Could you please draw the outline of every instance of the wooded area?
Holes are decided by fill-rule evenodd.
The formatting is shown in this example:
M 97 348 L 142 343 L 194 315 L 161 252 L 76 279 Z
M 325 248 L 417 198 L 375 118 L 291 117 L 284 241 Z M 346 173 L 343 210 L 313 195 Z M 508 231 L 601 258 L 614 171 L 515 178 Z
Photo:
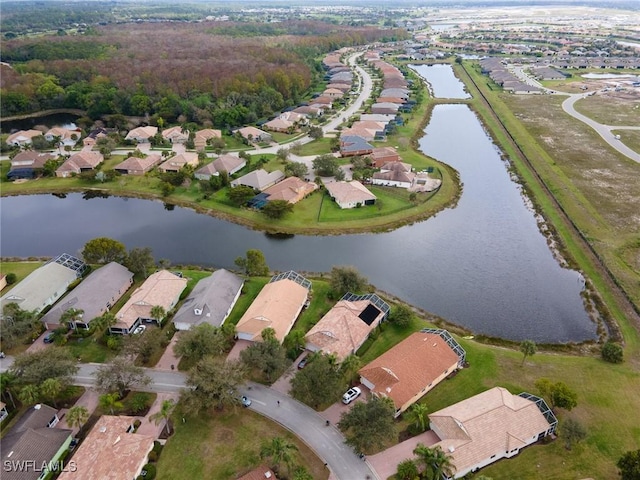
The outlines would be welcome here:
M 251 123 L 302 101 L 315 81 L 322 79 L 321 55 L 344 46 L 364 44 L 403 36 L 403 32 L 369 27 L 354 28 L 312 21 L 293 21 L 274 28 L 259 28 L 252 24 L 228 22 L 126 24 L 97 27 L 88 34 L 76 36 L 50 36 L 2 40 L 2 59 L 12 66 L 3 65 L 0 83 L 4 116 L 62 107 L 84 109 L 92 120 L 111 114 L 147 116 L 153 124 L 159 116 L 166 122 L 192 122 L 224 128 Z

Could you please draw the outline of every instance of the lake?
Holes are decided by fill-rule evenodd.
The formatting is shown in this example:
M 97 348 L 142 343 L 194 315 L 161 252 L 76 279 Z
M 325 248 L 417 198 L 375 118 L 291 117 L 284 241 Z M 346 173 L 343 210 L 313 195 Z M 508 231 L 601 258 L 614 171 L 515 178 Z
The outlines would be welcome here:
M 419 75 L 427 80 L 429 86 L 429 90 L 434 98 L 466 99 L 471 97 L 465 89 L 463 83 L 458 80 L 455 76 L 451 65 L 445 64 L 439 64 L 425 65 L 408 65 L 412 70 L 416 71 Z

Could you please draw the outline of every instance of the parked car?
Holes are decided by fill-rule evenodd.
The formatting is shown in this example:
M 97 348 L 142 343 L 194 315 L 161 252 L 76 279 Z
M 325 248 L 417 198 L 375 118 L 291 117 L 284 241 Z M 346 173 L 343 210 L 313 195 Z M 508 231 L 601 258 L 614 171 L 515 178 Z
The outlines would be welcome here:
M 251 399 L 250 399 L 246 396 L 242 396 L 241 398 L 241 402 L 244 408 L 249 407 L 252 403 Z
M 43 339 L 44 343 L 49 344 L 49 343 L 53 343 L 55 338 L 55 332 L 53 331 L 51 331 L 47 333 L 47 334 Z
M 144 325 L 140 325 L 134 329 L 133 334 L 138 335 L 136 334 L 141 334 L 146 330 L 146 326 Z
M 308 356 L 306 356 L 302 358 L 298 364 L 298 369 L 303 369 L 306 365 L 308 361 Z
M 344 394 L 342 398 L 342 402 L 346 405 L 350 403 L 358 397 L 360 396 L 361 392 L 360 388 L 358 387 L 355 387 L 351 388 Z

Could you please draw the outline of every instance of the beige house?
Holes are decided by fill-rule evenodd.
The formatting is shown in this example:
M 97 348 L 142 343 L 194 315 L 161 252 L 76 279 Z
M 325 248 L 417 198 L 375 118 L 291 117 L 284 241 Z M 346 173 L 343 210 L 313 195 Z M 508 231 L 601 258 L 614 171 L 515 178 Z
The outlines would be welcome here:
M 401 161 L 401 158 L 397 152 L 393 147 L 378 147 L 380 148 L 375 148 L 369 156 L 371 159 L 375 168 L 379 168 L 388 163 Z
M 446 330 L 432 329 L 425 329 L 410 336 L 368 364 L 359 371 L 361 383 L 371 390 L 374 395 L 390 398 L 394 403 L 396 410 L 395 416 L 398 416 L 449 375 L 465 364 L 465 352 Z
M 330 196 L 334 199 L 339 206 L 344 209 L 350 208 L 354 208 L 358 206 L 373 205 L 375 202 L 377 197 L 372 193 L 363 185 L 358 181 L 354 180 L 350 182 L 343 181 L 327 183 L 325 187 Z
M 81 131 L 77 130 L 72 130 L 60 127 L 53 127 L 44 134 L 45 139 L 50 142 L 51 142 L 57 139 L 58 141 L 58 145 L 74 147 L 81 135 Z
M 161 172 L 178 172 L 184 167 L 188 165 L 196 168 L 199 162 L 198 155 L 196 152 L 185 152 L 176 155 L 170 158 L 161 164 L 158 168 Z
M 142 285 L 135 290 L 129 299 L 116 315 L 117 323 L 109 329 L 111 333 L 126 334 L 132 333 L 135 328 L 143 322 L 148 323 L 159 322 L 150 314 L 154 306 L 161 306 L 167 313 L 178 303 L 181 293 L 186 287 L 188 279 L 179 277 L 166 270 L 161 270 L 149 276 Z
M 150 154 L 144 158 L 130 157 L 114 167 L 113 169 L 122 174 L 135 175 L 143 175 L 148 172 L 162 161 L 162 158 L 160 154 Z
M 199 131 L 195 133 L 194 143 L 196 150 L 200 151 L 204 150 L 209 141 L 215 138 L 222 138 L 222 134 L 221 130 L 209 129 L 204 129 Z
M 257 169 L 243 176 L 233 180 L 229 183 L 233 188 L 241 185 L 250 187 L 256 190 L 263 191 L 281 181 L 285 178 L 284 172 L 277 170 L 272 172 L 268 172 L 263 169 Z
M 284 200 L 289 203 L 294 204 L 305 198 L 305 197 L 319 188 L 317 184 L 313 182 L 306 182 L 297 177 L 293 176 L 287 178 L 264 190 L 264 193 L 268 194 L 268 200 Z
M 150 139 L 156 135 L 158 131 L 158 128 L 153 126 L 146 126 L 142 127 L 138 127 L 128 132 L 124 140 L 130 140 L 139 143 L 146 143 L 150 142 Z
M 261 334 L 264 329 L 271 328 L 275 330 L 278 341 L 282 342 L 291 329 L 303 308 L 306 304 L 311 286 L 311 282 L 295 272 L 291 271 L 274 276 L 263 288 L 242 317 L 235 328 L 239 339 L 253 341 L 261 341 Z
M 221 155 L 212 162 L 202 167 L 195 172 L 195 177 L 200 180 L 208 180 L 212 176 L 219 176 L 221 171 L 225 171 L 228 175 L 232 175 L 242 169 L 246 164 L 246 160 L 237 156 L 229 154 Z
M 14 146 L 22 146 L 31 145 L 33 137 L 44 135 L 41 131 L 31 129 L 29 130 L 22 130 L 14 133 L 8 136 L 6 141 L 7 145 Z
M 175 126 L 163 130 L 161 134 L 163 138 L 173 144 L 182 144 L 186 142 L 189 138 L 190 131 L 184 129 L 180 126 Z
M 84 150 L 70 156 L 56 171 L 56 177 L 66 178 L 72 176 L 72 174 L 78 174 L 84 171 L 93 170 L 101 163 L 103 162 L 104 158 L 102 154 L 96 151 Z
M 238 129 L 237 131 L 241 136 L 250 142 L 270 142 L 272 139 L 271 135 L 264 131 L 252 126 L 248 126 Z
M 307 350 L 322 352 L 335 355 L 339 362 L 355 352 L 365 342 L 371 332 L 387 317 L 389 310 L 389 305 L 373 293 L 360 296 L 348 293 L 312 327 L 305 337 Z
M 62 480 L 132 480 L 138 478 L 148 461 L 148 456 L 154 445 L 154 440 L 152 436 L 134 433 L 134 422 L 137 417 L 125 416 L 111 416 L 103 415 L 97 422 L 74 454 L 72 460 L 75 468 L 65 468 L 63 472 L 57 479 Z
M 433 413 L 429 415 L 431 429 L 441 439 L 436 445 L 449 455 L 455 468 L 454 478 L 460 478 L 500 459 L 514 457 L 523 448 L 554 432 L 557 425 L 557 419 L 543 399 L 526 393 L 515 395 L 501 387 L 496 387 Z

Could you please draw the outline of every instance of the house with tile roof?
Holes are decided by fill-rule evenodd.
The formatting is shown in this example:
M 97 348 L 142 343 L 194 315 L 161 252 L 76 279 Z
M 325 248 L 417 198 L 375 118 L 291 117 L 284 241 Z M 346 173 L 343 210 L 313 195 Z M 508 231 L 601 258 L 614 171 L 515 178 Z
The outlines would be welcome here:
M 332 198 L 341 208 L 346 209 L 375 204 L 377 197 L 372 193 L 361 183 L 358 181 L 354 180 L 349 182 L 343 181 L 333 182 L 325 184 L 325 187 L 328 193 Z
M 6 141 L 7 145 L 14 146 L 18 146 L 22 147 L 24 146 L 31 145 L 33 137 L 43 135 L 42 131 L 36 130 L 31 129 L 29 130 L 21 130 L 12 134 L 8 136 Z
M 139 477 L 148 460 L 148 456 L 154 445 L 154 438 L 149 435 L 145 435 L 134 432 L 134 422 L 137 417 L 125 416 L 114 416 L 102 415 L 73 455 L 74 469 L 67 469 L 59 476 L 57 480 L 132 480 Z
M 358 135 L 341 135 L 339 147 L 341 156 L 343 157 L 361 155 L 367 155 L 373 151 L 373 146 L 367 142 L 364 138 Z
M 362 384 L 369 388 L 374 395 L 391 399 L 395 407 L 395 416 L 398 416 L 447 377 L 464 365 L 466 355 L 464 350 L 446 330 L 436 329 L 425 329 L 411 335 L 359 370 Z
M 291 329 L 306 304 L 311 286 L 311 282 L 295 272 L 290 271 L 274 276 L 263 288 L 236 325 L 236 331 L 239 339 L 253 341 L 261 341 L 261 334 L 264 329 L 271 328 L 275 330 L 275 336 L 279 342 L 282 342 Z
M 409 189 L 412 185 L 416 174 L 412 170 L 411 165 L 400 161 L 390 162 L 382 166 L 379 172 L 375 172 L 372 176 L 371 183 L 375 185 L 400 187 Z
M 276 480 L 275 474 L 268 466 L 262 465 L 248 472 L 237 479 L 238 480 L 267 480 L 271 479 Z
M 314 352 L 319 351 L 333 355 L 340 361 L 344 360 L 349 355 L 354 354 L 366 340 L 371 332 L 388 316 L 389 306 L 375 294 L 363 295 L 359 296 L 351 293 L 347 293 L 311 328 L 305 337 L 307 349 Z
M 89 330 L 91 320 L 108 312 L 133 284 L 133 278 L 134 274 L 125 267 L 115 262 L 111 262 L 93 271 L 75 288 L 43 316 L 41 320 L 47 329 L 59 328 L 62 315 L 69 309 L 82 310 L 81 318 L 71 324 L 72 328 Z
M 190 133 L 189 131 L 184 129 L 180 126 L 174 126 L 163 130 L 161 134 L 163 138 L 173 144 L 183 144 L 188 141 Z
M 126 134 L 125 140 L 130 140 L 139 143 L 149 143 L 151 138 L 155 136 L 158 132 L 158 128 L 153 126 L 142 126 L 133 129 Z
M 284 172 L 277 170 L 269 172 L 263 169 L 259 169 L 251 172 L 230 182 L 230 184 L 233 188 L 241 185 L 247 186 L 259 191 L 263 191 L 281 181 L 285 178 Z
M 202 323 L 208 323 L 213 326 L 220 327 L 231 312 L 242 291 L 244 280 L 236 275 L 224 269 L 218 269 L 211 276 L 201 279 L 196 285 L 173 318 L 174 324 L 177 330 L 187 330 Z
M 264 131 L 252 126 L 248 126 L 238 129 L 237 131 L 243 138 L 250 142 L 271 142 L 272 138 L 270 134 Z
M 43 404 L 38 404 L 27 410 L 6 435 L 2 439 L 1 449 L 2 463 L 2 480 L 40 480 L 50 475 L 52 471 L 59 471 L 60 463 L 64 452 L 68 449 L 72 439 L 72 429 L 54 428 L 59 421 L 56 409 Z
M 198 154 L 195 152 L 183 152 L 172 157 L 167 160 L 161 164 L 158 168 L 159 171 L 164 172 L 176 172 L 180 171 L 183 167 L 188 166 L 196 167 L 199 162 Z
M 397 114 L 399 109 L 399 105 L 394 103 L 385 102 L 383 103 L 376 103 L 371 106 L 371 114 Z
M 441 440 L 435 444 L 448 454 L 455 468 L 454 478 L 461 478 L 470 472 L 474 472 L 498 460 L 515 456 L 524 448 L 555 432 L 557 425 L 556 417 L 543 399 L 527 393 L 516 395 L 501 387 L 495 387 L 491 389 L 428 415 L 431 429 Z
M 83 147 L 94 147 L 99 139 L 107 137 L 109 131 L 104 128 L 96 128 L 89 133 L 83 140 Z
M 162 158 L 160 154 L 149 154 L 144 158 L 130 157 L 114 167 L 114 170 L 124 175 L 143 175 L 162 162 Z
M 53 127 L 44 134 L 45 139 L 49 142 L 54 142 L 52 141 L 57 140 L 57 146 L 66 146 L 73 147 L 77 142 L 80 139 L 81 133 L 80 129 L 73 130 L 61 127 Z
M 56 159 L 55 155 L 48 153 L 42 153 L 30 150 L 26 150 L 18 153 L 14 158 L 10 160 L 11 166 L 7 176 L 8 180 L 13 180 L 21 178 L 25 178 L 29 179 L 34 178 L 41 172 L 44 166 L 47 161 Z
M 264 190 L 264 193 L 268 195 L 268 201 L 279 200 L 283 200 L 289 203 L 294 204 L 298 202 L 319 188 L 319 186 L 314 182 L 306 182 L 297 177 L 293 176 L 287 178 Z
M 234 174 L 246 166 L 246 160 L 237 156 L 229 154 L 225 154 L 221 155 L 212 162 L 205 165 L 196 171 L 194 177 L 200 180 L 208 180 L 213 176 L 219 176 L 222 171 L 226 172 L 229 176 Z
M 66 178 L 82 172 L 96 169 L 104 160 L 103 156 L 100 152 L 87 150 L 83 150 L 70 156 L 55 172 L 57 177 Z
M 77 280 L 87 268 L 84 262 L 68 254 L 62 254 L 34 271 L 17 284 L 8 292 L 0 298 L 0 319 L 5 305 L 15 302 L 22 310 L 40 312 L 46 307 L 55 303 L 61 296 L 65 294 L 69 285 Z
M 109 328 L 110 333 L 129 334 L 141 323 L 156 323 L 159 321 L 150 314 L 154 306 L 161 306 L 167 313 L 178 303 L 181 294 L 187 284 L 187 279 L 178 276 L 166 270 L 161 270 L 149 276 L 142 285 L 135 290 L 129 299 L 116 315 L 116 324 Z
M 284 133 L 292 131 L 296 128 L 294 122 L 278 117 L 274 119 L 264 123 L 263 126 L 265 129 L 277 132 L 284 132 Z
M 374 148 L 372 152 L 369 155 L 372 161 L 372 165 L 376 168 L 379 168 L 386 164 L 393 162 L 397 162 L 401 161 L 401 158 L 397 152 L 393 147 L 380 147 L 378 148 Z

